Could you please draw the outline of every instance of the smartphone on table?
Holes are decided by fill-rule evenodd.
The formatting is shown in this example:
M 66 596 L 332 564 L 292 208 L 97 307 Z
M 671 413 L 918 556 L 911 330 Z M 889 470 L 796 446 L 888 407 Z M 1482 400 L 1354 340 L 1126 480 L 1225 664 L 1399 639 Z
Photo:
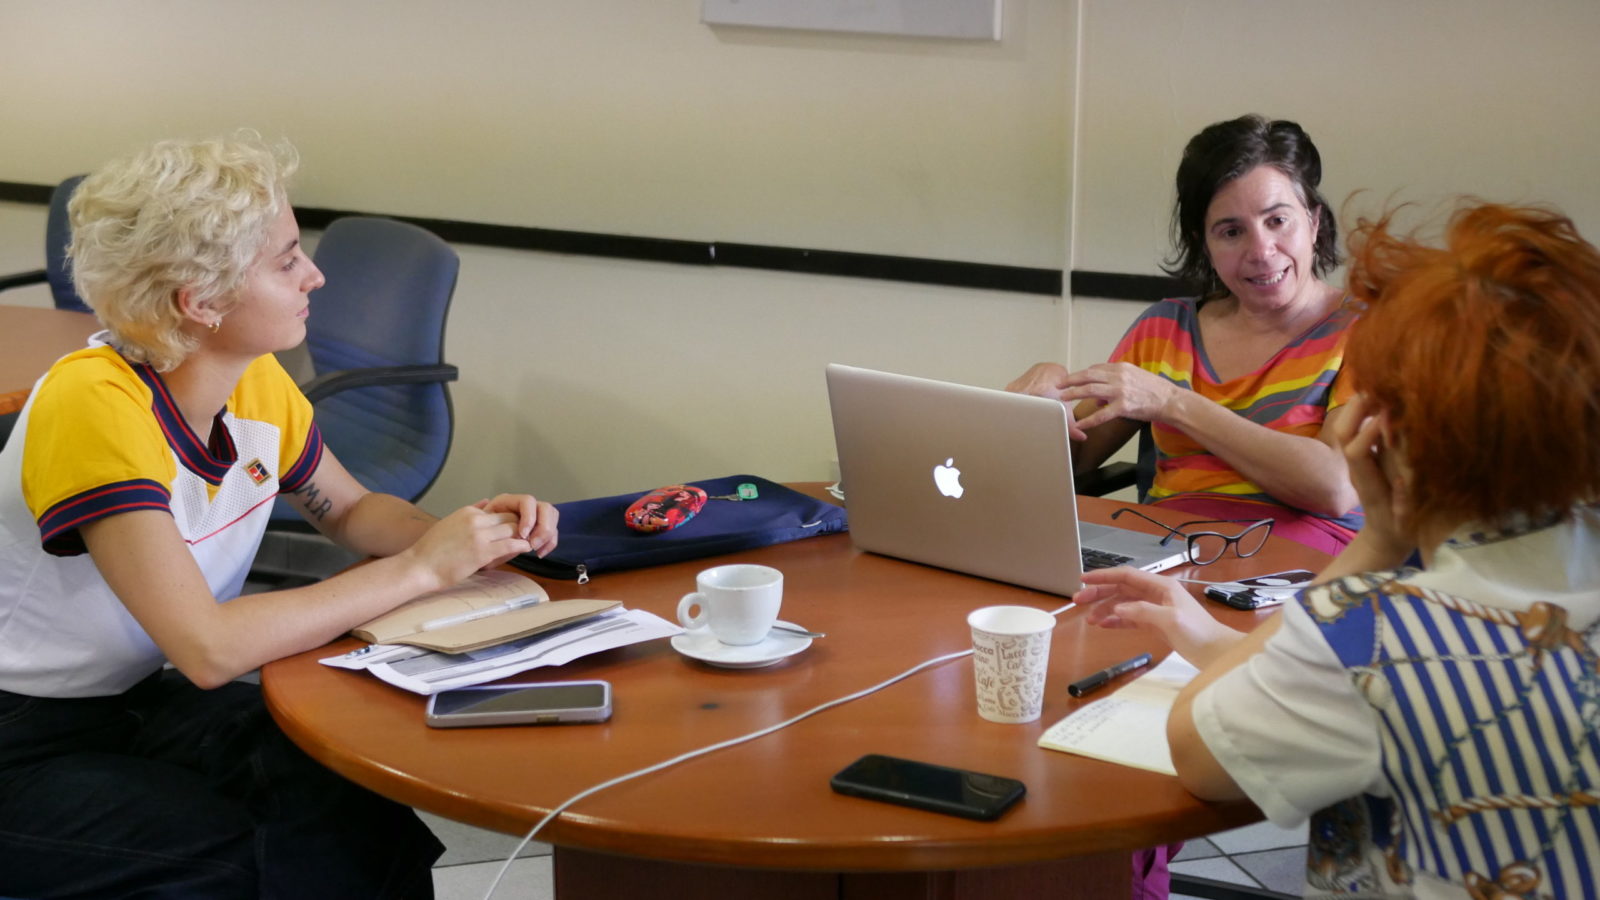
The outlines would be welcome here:
M 1311 570 L 1296 569 L 1262 575 L 1227 583 L 1208 585 L 1204 591 L 1205 596 L 1236 609 L 1252 610 L 1280 604 L 1294 595 L 1316 576 Z
M 1025 785 L 1016 779 L 877 754 L 870 754 L 862 757 L 833 776 L 830 783 L 834 792 L 979 820 L 993 820 L 1024 795 Z
M 528 724 L 594 723 L 608 720 L 612 713 L 611 687 L 608 682 L 599 680 L 501 685 L 481 685 L 443 691 L 430 697 L 426 709 L 426 724 L 435 728 Z

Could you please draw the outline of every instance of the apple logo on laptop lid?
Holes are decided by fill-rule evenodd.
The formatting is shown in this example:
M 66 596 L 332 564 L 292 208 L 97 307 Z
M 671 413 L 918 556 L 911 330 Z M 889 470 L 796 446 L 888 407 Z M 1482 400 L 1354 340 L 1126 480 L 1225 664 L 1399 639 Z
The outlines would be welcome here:
M 936 465 L 933 469 L 933 478 L 936 486 L 940 493 L 945 496 L 958 499 L 964 494 L 964 488 L 960 482 L 961 471 L 953 465 L 953 458 L 948 458 L 943 465 Z

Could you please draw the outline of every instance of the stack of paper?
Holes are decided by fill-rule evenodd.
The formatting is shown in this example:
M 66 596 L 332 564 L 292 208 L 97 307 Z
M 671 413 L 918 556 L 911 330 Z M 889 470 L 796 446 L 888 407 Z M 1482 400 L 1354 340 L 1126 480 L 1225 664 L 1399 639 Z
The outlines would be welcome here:
M 320 660 L 323 664 L 346 669 L 365 670 L 388 683 L 416 693 L 430 695 L 445 690 L 485 683 L 540 667 L 559 665 L 593 653 L 682 633 L 681 627 L 643 610 L 624 610 L 619 608 L 561 627 L 480 649 L 459 653 L 447 653 L 399 644 L 373 644 L 349 653 Z
M 1113 694 L 1076 710 L 1047 730 L 1037 743 L 1043 747 L 1160 773 L 1176 775 L 1166 735 L 1167 718 L 1181 689 L 1199 673 L 1195 667 L 1174 652 L 1160 664 Z
M 589 654 L 683 632 L 681 627 L 644 611 L 622 609 L 620 601 L 596 599 L 549 600 L 544 588 L 526 576 L 500 569 L 475 574 L 456 586 L 421 596 L 351 631 L 354 636 L 372 643 L 348 653 L 319 660 L 329 666 L 366 671 L 389 683 L 422 694 L 487 682 L 543 666 L 558 665 Z

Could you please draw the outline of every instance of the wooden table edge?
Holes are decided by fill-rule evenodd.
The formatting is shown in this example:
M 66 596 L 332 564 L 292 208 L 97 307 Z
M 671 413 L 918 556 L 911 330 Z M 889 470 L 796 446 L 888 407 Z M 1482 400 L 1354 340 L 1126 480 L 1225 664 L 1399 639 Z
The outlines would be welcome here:
M 1063 839 L 1058 835 L 1008 835 L 1004 846 L 962 839 L 900 841 L 882 836 L 842 843 L 759 841 L 761 853 L 753 853 L 750 838 L 682 838 L 621 830 L 611 823 L 599 827 L 581 812 L 566 811 L 542 828 L 537 840 L 582 851 L 679 863 L 783 871 L 883 872 L 969 869 L 1032 864 L 1175 842 L 1261 821 L 1261 814 L 1250 802 L 1207 802 L 1196 799 L 1190 808 L 1143 822 L 1128 822 Z M 288 736 L 309 755 L 345 777 L 398 802 L 463 823 L 519 837 L 550 812 L 550 808 L 464 797 L 457 802 L 450 792 L 374 760 L 326 744 L 275 697 L 276 680 L 265 676 L 261 681 L 269 710 Z M 348 639 L 313 652 L 322 657 L 359 644 Z M 826 497 L 821 482 L 792 485 L 810 494 Z M 363 673 L 330 670 L 328 674 L 371 678 Z M 807 540 L 849 539 L 847 535 L 831 535 Z

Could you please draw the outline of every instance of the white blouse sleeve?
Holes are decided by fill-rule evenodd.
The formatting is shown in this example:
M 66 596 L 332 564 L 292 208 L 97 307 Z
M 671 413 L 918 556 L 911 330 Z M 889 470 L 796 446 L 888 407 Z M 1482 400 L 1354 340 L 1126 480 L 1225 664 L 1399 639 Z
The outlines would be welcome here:
M 1293 600 L 1285 606 L 1283 625 L 1257 655 L 1212 683 L 1197 696 L 1192 707 L 1197 731 L 1211 753 L 1271 822 L 1284 827 L 1294 827 L 1318 810 L 1362 792 L 1385 793 L 1380 780 L 1381 746 L 1377 714 L 1351 684 L 1351 678 L 1304 609 Z

